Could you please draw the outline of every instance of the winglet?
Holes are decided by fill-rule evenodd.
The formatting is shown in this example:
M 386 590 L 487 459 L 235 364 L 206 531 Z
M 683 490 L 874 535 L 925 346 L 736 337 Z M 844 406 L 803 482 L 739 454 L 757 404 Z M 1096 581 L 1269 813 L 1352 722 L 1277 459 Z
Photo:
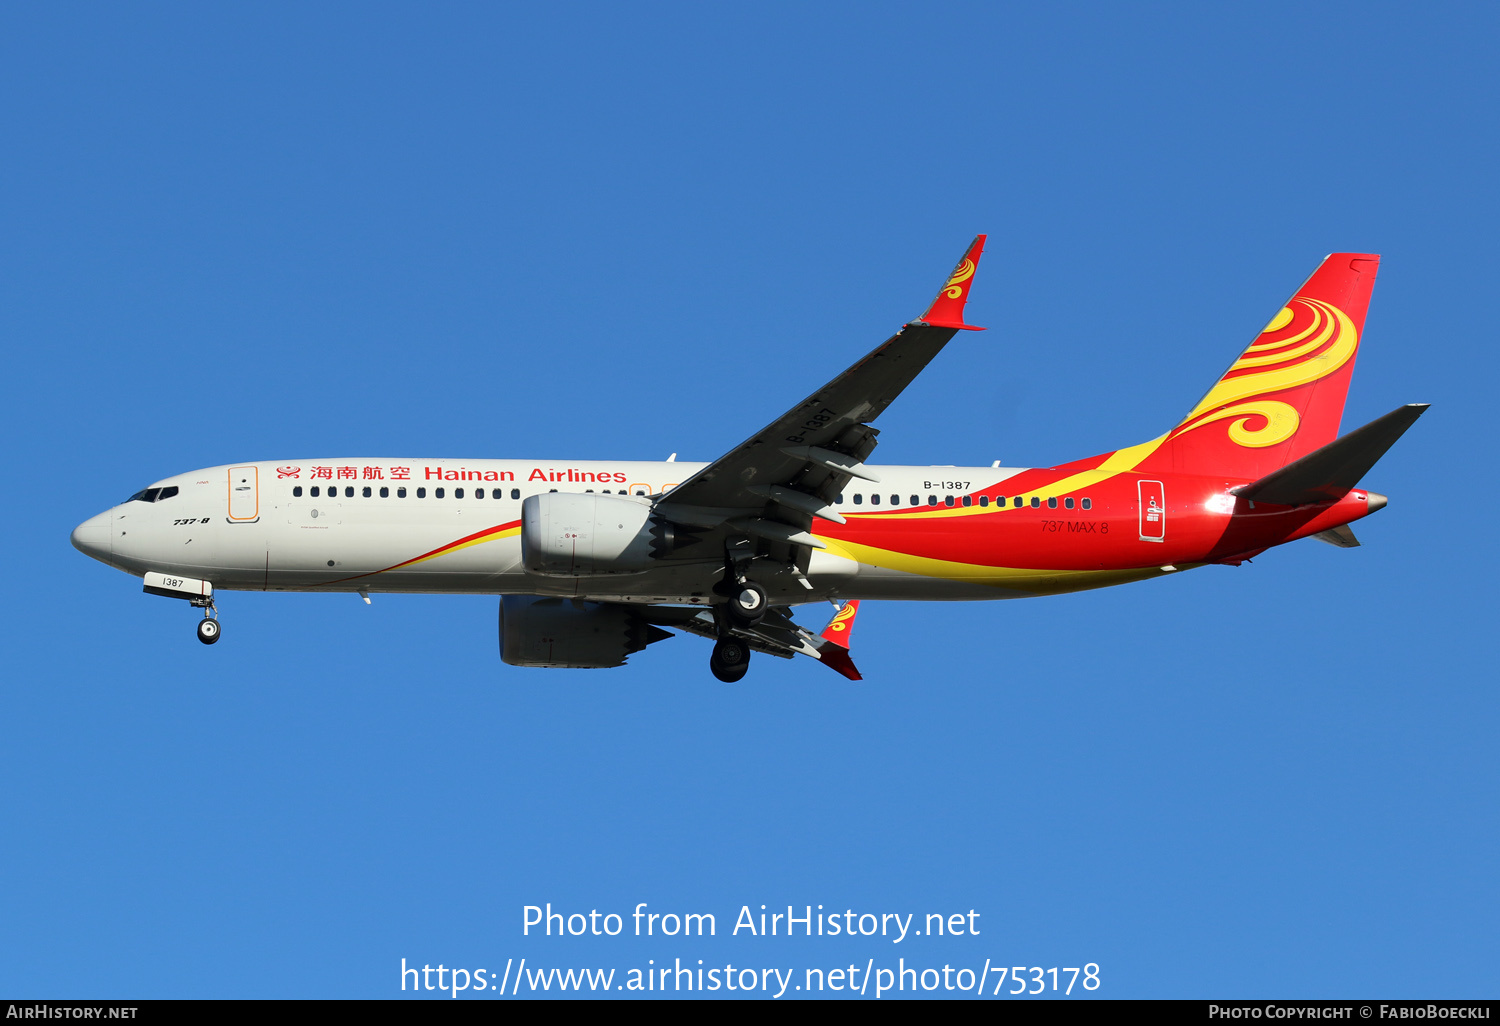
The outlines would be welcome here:
M 972 330 L 986 330 L 964 322 L 964 309 L 987 236 L 983 234 L 976 237 L 920 321 L 930 326 Z
M 860 600 L 851 600 L 839 609 L 820 636 L 819 659 L 840 674 L 852 680 L 862 680 L 862 676 L 854 665 L 849 653 L 850 637 Z
M 857 614 L 860 600 L 855 599 L 848 601 L 838 610 L 821 635 L 822 639 L 846 650 L 850 649 L 850 636 L 855 618 Z

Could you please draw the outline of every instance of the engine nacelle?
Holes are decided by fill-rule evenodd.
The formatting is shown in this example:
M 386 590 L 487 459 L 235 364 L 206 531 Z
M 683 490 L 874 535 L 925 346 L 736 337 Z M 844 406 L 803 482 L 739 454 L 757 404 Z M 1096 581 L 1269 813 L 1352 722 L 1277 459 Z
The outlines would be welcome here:
M 653 515 L 649 504 L 622 496 L 554 492 L 529 496 L 522 504 L 521 559 L 527 572 L 549 576 L 585 576 L 642 570 L 671 551 L 676 541 L 673 525 Z
M 565 668 L 603 668 L 623 665 L 629 655 L 645 648 L 648 644 L 673 635 L 643 621 L 625 607 L 558 598 L 527 596 L 503 596 L 500 606 L 499 629 L 501 653 L 504 663 L 519 666 Z

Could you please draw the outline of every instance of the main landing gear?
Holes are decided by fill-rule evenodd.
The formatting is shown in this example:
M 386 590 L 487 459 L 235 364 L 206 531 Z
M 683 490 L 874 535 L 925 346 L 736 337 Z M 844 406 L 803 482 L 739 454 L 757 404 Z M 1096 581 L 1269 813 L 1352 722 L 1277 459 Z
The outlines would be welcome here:
M 726 683 L 736 683 L 744 677 L 749 667 L 750 648 L 744 639 L 734 636 L 735 628 L 748 628 L 761 620 L 769 607 L 768 595 L 763 587 L 748 579 L 747 573 L 755 558 L 754 545 L 746 538 L 732 538 L 726 541 L 724 575 L 714 590 L 727 601 L 716 607 L 717 639 L 710 660 L 710 670 L 717 679 Z
M 716 642 L 710 660 L 710 670 L 718 680 L 727 683 L 735 683 L 742 679 L 748 670 L 750 655 L 750 649 L 744 641 L 738 638 L 728 637 Z
M 204 600 L 193 600 L 193 605 L 204 609 L 204 615 L 197 627 L 196 632 L 199 641 L 206 645 L 211 645 L 217 642 L 221 635 L 221 629 L 217 617 L 217 611 L 211 598 Z
M 726 542 L 724 574 L 713 590 L 726 598 L 725 611 L 735 626 L 750 626 L 759 621 L 768 609 L 768 597 L 765 589 L 748 578 L 748 572 L 756 556 L 753 544 L 746 538 L 734 538 Z
M 741 625 L 751 626 L 762 618 L 768 607 L 768 597 L 764 588 L 753 582 L 747 580 L 735 584 L 727 608 L 731 618 Z
M 725 598 L 726 602 L 716 607 L 717 639 L 710 660 L 710 670 L 717 679 L 726 683 L 739 682 L 747 672 L 751 653 L 748 643 L 734 634 L 736 628 L 749 628 L 761 620 L 769 608 L 768 594 L 763 587 L 748 578 L 748 572 L 756 557 L 754 544 L 747 538 L 732 538 L 726 541 L 724 575 L 713 591 Z

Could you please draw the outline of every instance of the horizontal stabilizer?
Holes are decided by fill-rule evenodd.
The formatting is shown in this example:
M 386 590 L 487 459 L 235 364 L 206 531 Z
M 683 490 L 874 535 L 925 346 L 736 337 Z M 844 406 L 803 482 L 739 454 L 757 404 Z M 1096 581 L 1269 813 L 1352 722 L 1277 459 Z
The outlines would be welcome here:
M 1408 404 L 1339 438 L 1249 484 L 1233 489 L 1234 493 L 1249 500 L 1277 505 L 1294 506 L 1335 501 L 1350 491 L 1401 436 L 1428 408 L 1428 404 Z
M 1345 548 L 1360 547 L 1361 544 L 1348 525 L 1346 524 L 1311 535 L 1312 537 L 1335 546 Z

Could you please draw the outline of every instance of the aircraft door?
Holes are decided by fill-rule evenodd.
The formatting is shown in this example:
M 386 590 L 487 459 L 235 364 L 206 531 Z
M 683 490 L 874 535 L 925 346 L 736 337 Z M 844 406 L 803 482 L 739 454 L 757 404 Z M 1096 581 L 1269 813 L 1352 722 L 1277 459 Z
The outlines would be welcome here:
M 1159 481 L 1147 481 L 1138 481 L 1139 512 L 1139 536 L 1142 541 L 1157 542 L 1164 542 L 1166 514 L 1163 483 Z
M 259 519 L 258 468 L 254 466 L 241 466 L 231 468 L 228 472 L 228 520 L 234 523 L 251 523 Z

